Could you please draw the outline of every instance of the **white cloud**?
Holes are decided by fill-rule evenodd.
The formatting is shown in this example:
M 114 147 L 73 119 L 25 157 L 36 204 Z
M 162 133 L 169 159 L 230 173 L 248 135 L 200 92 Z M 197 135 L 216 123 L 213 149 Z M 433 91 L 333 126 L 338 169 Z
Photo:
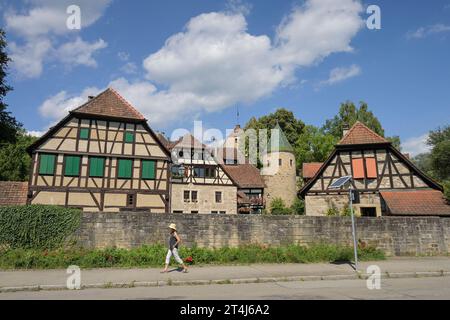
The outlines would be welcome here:
M 132 75 L 137 73 L 138 72 L 138 68 L 136 64 L 132 62 L 128 62 L 123 66 L 121 67 L 121 71 L 125 73 L 125 74 Z
M 93 56 L 96 52 L 107 47 L 107 44 L 104 40 L 100 39 L 96 42 L 90 43 L 83 41 L 79 36 L 75 41 L 66 43 L 60 47 L 56 51 L 56 55 L 59 60 L 66 64 L 70 66 L 82 65 L 92 67 L 97 67 L 97 63 Z
M 425 27 L 421 27 L 414 31 L 411 31 L 407 33 L 407 38 L 410 39 L 420 39 L 433 35 L 443 33 L 450 32 L 450 25 L 438 24 L 437 24 Z
M 38 137 L 38 138 L 44 135 L 46 133 L 43 131 L 28 131 L 27 134 L 33 137 Z
M 193 18 L 188 22 L 183 31 L 170 37 L 161 49 L 147 57 L 143 63 L 147 79 L 131 82 L 123 78 L 116 79 L 109 84 L 115 88 L 147 117 L 153 125 L 163 125 L 178 120 L 192 119 L 205 112 L 215 112 L 240 103 L 249 103 L 269 95 L 281 86 L 292 83 L 295 78 L 295 71 L 300 67 L 310 67 L 333 53 L 352 51 L 351 41 L 363 25 L 361 17 L 362 7 L 358 0 L 341 0 L 338 5 L 335 0 L 307 0 L 303 6 L 294 8 L 278 27 L 275 42 L 268 35 L 253 35 L 248 32 L 246 18 L 242 12 L 217 12 L 202 14 Z M 59 110 L 64 110 L 68 100 L 76 97 L 60 94 L 59 99 L 53 99 L 51 105 Z M 129 59 L 128 55 L 118 55 L 125 59 Z M 58 100 L 62 107 L 58 107 Z
M 126 52 L 119 52 L 117 55 L 120 60 L 124 62 L 127 62 L 129 59 L 130 55 Z
M 330 71 L 329 78 L 326 80 L 321 82 L 320 84 L 323 85 L 331 85 L 342 82 L 350 78 L 355 77 L 361 74 L 361 69 L 357 64 L 356 66 L 355 64 L 348 67 L 341 67 L 335 68 Z
M 55 59 L 71 67 L 81 65 L 95 67 L 96 63 L 92 56 L 94 52 L 107 46 L 102 39 L 92 43 L 85 42 L 79 36 L 73 41 L 58 45 L 59 37 L 73 34 L 77 35 L 79 31 L 69 30 L 66 25 L 66 21 L 69 16 L 66 12 L 68 6 L 73 4 L 73 0 L 29 0 L 24 2 L 27 6 L 25 12 L 18 13 L 8 9 L 4 15 L 7 30 L 22 38 L 23 44 L 12 42 L 10 48 L 13 68 L 19 77 L 30 78 L 36 78 L 41 75 L 46 62 Z M 76 2 L 81 8 L 82 29 L 92 25 L 101 17 L 111 0 L 102 0 L 96 1 L 80 0 Z
M 62 91 L 44 101 L 44 103 L 39 107 L 39 111 L 41 115 L 45 118 L 49 119 L 53 122 L 58 121 L 67 115 L 68 112 L 77 107 L 88 101 L 88 97 L 92 95 L 96 95 L 101 91 L 95 87 L 91 87 L 83 90 L 82 94 L 76 95 L 69 95 L 66 91 Z
M 402 143 L 402 149 L 404 153 L 408 153 L 413 157 L 419 155 L 417 154 L 425 153 L 429 152 L 431 149 L 429 145 L 427 143 L 428 138 L 428 134 L 424 134 L 424 135 L 417 137 L 413 137 L 408 139 L 403 142 Z

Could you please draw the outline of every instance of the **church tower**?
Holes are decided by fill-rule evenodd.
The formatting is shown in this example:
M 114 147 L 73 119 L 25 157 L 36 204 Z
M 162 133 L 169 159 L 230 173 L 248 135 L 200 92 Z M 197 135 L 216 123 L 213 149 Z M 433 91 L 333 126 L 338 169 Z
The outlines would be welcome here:
M 296 161 L 293 149 L 278 123 L 272 132 L 271 138 L 267 147 L 267 151 L 262 156 L 263 167 L 261 171 L 261 174 L 266 185 L 265 196 L 268 210 L 274 199 L 281 198 L 287 207 L 290 207 L 294 202 L 297 197 L 296 178 Z

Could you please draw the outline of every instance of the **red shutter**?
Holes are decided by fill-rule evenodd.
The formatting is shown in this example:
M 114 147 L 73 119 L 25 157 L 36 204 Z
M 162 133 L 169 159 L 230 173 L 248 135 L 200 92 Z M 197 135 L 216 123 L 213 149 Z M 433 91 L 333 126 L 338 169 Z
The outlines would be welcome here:
M 376 179 L 377 177 L 377 169 L 376 162 L 375 158 L 367 158 L 364 160 L 366 160 L 367 178 L 370 179 Z
M 365 177 L 364 170 L 363 159 L 361 158 L 357 158 L 359 159 L 352 159 L 353 177 L 355 179 L 364 179 Z

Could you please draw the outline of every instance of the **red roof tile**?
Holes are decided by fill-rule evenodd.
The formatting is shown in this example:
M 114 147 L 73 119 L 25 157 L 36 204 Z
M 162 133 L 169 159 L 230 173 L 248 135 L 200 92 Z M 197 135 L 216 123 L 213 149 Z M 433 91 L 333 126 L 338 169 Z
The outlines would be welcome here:
M 302 174 L 303 178 L 308 178 L 306 179 L 312 178 L 314 177 L 321 167 L 322 167 L 323 163 L 304 163 L 302 167 Z
M 265 186 L 264 182 L 261 176 L 259 171 L 256 167 L 251 164 L 240 164 L 238 165 L 224 165 L 223 168 L 228 175 L 237 183 L 239 188 L 264 188 Z
M 416 191 L 384 191 L 380 193 L 385 202 L 390 214 L 395 215 L 425 215 L 430 216 L 437 215 L 435 216 L 450 215 L 450 205 L 447 204 L 443 196 L 442 192 L 434 190 L 420 190 Z
M 370 144 L 389 143 L 389 141 L 379 135 L 370 129 L 362 123 L 358 121 L 354 125 L 342 139 L 337 145 L 357 145 Z
M 108 88 L 108 89 L 101 93 L 97 96 L 91 99 L 83 105 L 73 110 L 71 113 L 75 113 L 84 114 L 105 116 L 118 118 L 138 120 L 145 120 L 145 117 L 140 113 L 118 93 L 112 88 Z
M 23 205 L 25 205 L 27 201 L 28 186 L 28 182 L 14 182 L 0 181 L 0 206 Z

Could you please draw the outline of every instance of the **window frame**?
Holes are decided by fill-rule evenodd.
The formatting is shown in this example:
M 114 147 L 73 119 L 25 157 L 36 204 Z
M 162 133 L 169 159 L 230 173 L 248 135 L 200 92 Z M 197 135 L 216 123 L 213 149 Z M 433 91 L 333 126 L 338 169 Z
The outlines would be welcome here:
M 130 131 L 125 131 L 124 138 L 124 143 L 131 143 L 131 144 L 135 142 L 135 133 Z M 132 137 L 131 138 L 131 139 L 128 138 Z
M 65 177 L 80 177 L 81 171 L 82 160 L 82 156 L 69 155 L 65 155 L 64 157 L 63 174 Z M 77 173 L 69 173 L 67 172 L 68 166 L 68 159 L 71 159 L 78 159 L 78 165 L 76 169 L 77 171 Z M 72 171 L 73 169 L 73 163 L 72 165 Z
M 106 159 L 107 158 L 103 157 L 90 156 L 88 162 L 88 170 L 87 175 L 88 173 L 89 178 L 104 178 L 105 176 L 105 169 Z M 93 160 L 98 161 L 98 160 L 102 160 L 102 174 L 100 175 L 96 175 L 92 174 L 91 170 L 92 166 Z
M 144 180 L 148 180 L 153 181 L 151 180 L 156 180 L 157 174 L 157 164 L 156 160 L 150 160 L 145 159 L 141 160 L 141 178 Z M 145 176 L 144 168 L 144 164 L 147 163 L 152 163 L 153 165 L 153 176 Z
M 198 191 L 194 190 L 192 190 L 191 193 L 191 202 L 194 203 L 198 203 L 199 199 L 198 201 Z M 195 200 L 194 197 L 194 193 L 195 195 Z
M 133 163 L 134 163 L 133 159 L 122 158 L 118 158 L 117 161 L 116 175 L 117 179 L 128 180 L 134 179 L 133 178 L 133 173 L 134 175 L 133 168 Z M 130 168 L 129 166 L 130 172 L 130 176 L 122 176 L 120 175 L 121 171 L 121 164 L 123 164 L 124 163 L 130 163 Z
M 40 153 L 39 156 L 39 161 L 38 172 L 40 176 L 54 176 L 56 172 L 57 160 L 57 154 L 47 153 Z M 45 157 L 53 157 L 52 172 L 53 173 L 48 173 L 47 171 L 43 172 L 41 172 L 42 168 L 42 163 L 43 163 L 42 159 L 43 155 Z M 48 169 L 48 161 L 46 164 L 46 169 Z
M 91 131 L 90 128 L 80 128 L 79 135 L 79 139 L 82 140 L 89 140 L 91 135 Z M 87 132 L 87 136 L 85 137 L 83 133 L 86 132 Z
M 221 191 L 215 191 L 215 203 L 223 203 L 223 192 Z M 218 201 L 218 194 L 220 197 L 220 201 Z

